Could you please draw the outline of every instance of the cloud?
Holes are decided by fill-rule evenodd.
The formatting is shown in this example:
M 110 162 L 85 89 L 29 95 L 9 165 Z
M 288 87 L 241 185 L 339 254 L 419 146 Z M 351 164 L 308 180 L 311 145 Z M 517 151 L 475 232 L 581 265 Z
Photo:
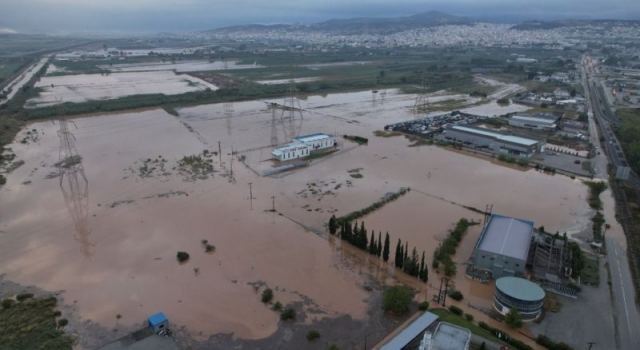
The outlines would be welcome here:
M 17 34 L 17 31 L 13 29 L 9 28 L 6 28 L 0 27 L 0 34 Z

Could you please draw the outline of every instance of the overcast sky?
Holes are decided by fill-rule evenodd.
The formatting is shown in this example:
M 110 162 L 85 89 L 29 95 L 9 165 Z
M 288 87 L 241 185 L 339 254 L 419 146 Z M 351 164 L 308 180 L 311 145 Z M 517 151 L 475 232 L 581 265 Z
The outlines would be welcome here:
M 607 18 L 640 19 L 640 0 L 343 0 L 0 0 L 0 28 L 8 28 L 22 32 L 46 32 L 53 33 L 76 32 L 165 32 L 203 30 L 229 25 L 255 23 L 305 23 L 321 21 L 326 19 L 365 16 L 389 16 L 406 15 L 433 10 L 438 10 L 457 15 L 508 21 L 527 19 L 571 18 Z

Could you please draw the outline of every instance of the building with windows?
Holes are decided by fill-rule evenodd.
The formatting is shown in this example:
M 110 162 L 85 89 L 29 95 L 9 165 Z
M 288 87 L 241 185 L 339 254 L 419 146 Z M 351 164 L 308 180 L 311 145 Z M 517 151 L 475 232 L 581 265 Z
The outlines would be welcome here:
M 492 214 L 486 222 L 484 227 L 476 244 L 470 260 L 470 269 L 472 276 L 484 279 L 495 279 L 506 276 L 520 276 L 524 275 L 526 265 L 528 261 L 529 253 L 533 238 L 534 222 L 495 214 Z
M 545 294 L 544 290 L 536 284 L 526 279 L 515 277 L 503 277 L 496 280 L 496 289 L 494 297 L 494 308 L 503 315 L 507 315 L 511 309 L 516 309 L 521 316 L 523 321 L 533 321 L 539 317 L 543 309 Z
M 453 125 L 443 130 L 439 138 L 442 141 L 459 144 L 468 147 L 488 151 L 497 154 L 504 154 L 527 158 L 542 150 L 543 144 L 539 141 L 522 137 L 496 132 L 488 129 L 458 125 Z
M 280 147 L 276 148 L 271 152 L 274 158 L 280 161 L 287 161 L 306 157 L 315 152 L 331 148 L 336 146 L 335 138 L 331 135 L 320 133 L 316 133 L 314 134 L 305 135 L 294 138 L 292 142 Z

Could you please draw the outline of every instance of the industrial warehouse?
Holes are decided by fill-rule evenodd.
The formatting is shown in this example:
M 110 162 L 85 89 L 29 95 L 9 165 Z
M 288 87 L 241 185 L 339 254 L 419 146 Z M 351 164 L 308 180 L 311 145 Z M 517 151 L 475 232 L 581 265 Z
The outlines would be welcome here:
M 492 214 L 489 218 L 482 231 L 476 244 L 471 258 L 471 262 L 475 272 L 485 275 L 487 279 L 493 279 L 505 276 L 523 276 L 525 272 L 525 267 L 527 263 L 531 244 L 533 237 L 533 231 L 534 223 L 530 221 L 518 219 L 500 215 Z
M 551 114 L 545 113 L 539 113 L 532 115 L 519 115 L 521 114 L 514 115 L 509 118 L 509 125 L 515 127 L 531 129 L 536 130 L 553 130 L 557 128 L 557 123 L 558 118 Z
M 332 148 L 336 146 L 336 142 L 334 137 L 330 135 L 322 133 L 315 133 L 297 137 L 293 139 L 293 141 L 283 146 L 277 148 L 272 151 L 272 155 L 279 161 L 287 161 L 306 157 L 315 152 Z
M 437 138 L 442 141 L 458 144 L 471 148 L 488 151 L 495 154 L 502 154 L 511 155 L 519 157 L 530 158 L 535 154 L 543 150 L 543 144 L 539 141 L 522 137 L 497 132 L 483 128 L 457 125 L 453 125 L 444 129 Z

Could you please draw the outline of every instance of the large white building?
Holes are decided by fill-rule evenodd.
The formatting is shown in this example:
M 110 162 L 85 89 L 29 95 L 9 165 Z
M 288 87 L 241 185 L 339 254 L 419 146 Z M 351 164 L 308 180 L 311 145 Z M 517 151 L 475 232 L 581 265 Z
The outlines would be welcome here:
M 307 157 L 313 152 L 335 147 L 336 143 L 335 138 L 331 135 L 320 133 L 315 133 L 313 134 L 305 135 L 294 138 L 292 142 L 277 148 L 272 151 L 272 155 L 279 161 L 285 161 Z

